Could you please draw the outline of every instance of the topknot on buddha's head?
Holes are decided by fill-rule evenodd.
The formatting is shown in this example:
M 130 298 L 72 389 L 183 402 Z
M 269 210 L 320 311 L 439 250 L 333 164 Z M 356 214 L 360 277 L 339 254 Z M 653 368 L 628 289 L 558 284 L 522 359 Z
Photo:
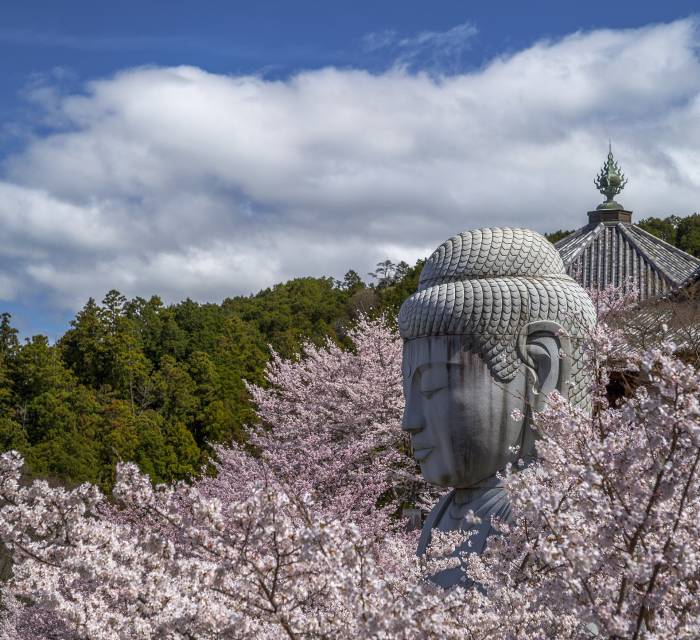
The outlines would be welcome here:
M 566 275 L 565 268 L 557 249 L 541 235 L 527 229 L 495 228 L 487 228 L 463 232 L 443 242 L 433 253 L 424 266 L 420 279 L 419 290 L 441 283 L 464 279 L 501 277 L 508 276 L 533 277 Z
M 582 376 L 581 341 L 595 321 L 595 312 L 589 296 L 566 272 L 562 260 L 554 246 L 538 233 L 525 229 L 491 228 L 463 232 L 447 240 L 436 249 L 427 261 L 421 274 L 418 290 L 403 303 L 399 315 L 399 330 L 404 339 L 446 335 L 464 335 L 483 355 L 493 375 L 503 381 L 513 379 L 520 365 L 516 346 L 519 333 L 528 323 L 539 320 L 550 320 L 558 323 L 572 339 L 574 347 L 574 378 Z

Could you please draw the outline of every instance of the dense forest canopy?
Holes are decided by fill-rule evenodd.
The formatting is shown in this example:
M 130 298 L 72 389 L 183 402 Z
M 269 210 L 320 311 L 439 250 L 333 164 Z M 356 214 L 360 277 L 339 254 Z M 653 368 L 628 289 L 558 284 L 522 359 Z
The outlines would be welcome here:
M 44 335 L 21 341 L 8 313 L 1 315 L 0 328 L 0 450 L 17 449 L 26 459 L 31 473 L 71 483 L 89 480 L 109 490 L 118 461 L 134 461 L 156 481 L 171 481 L 199 473 L 206 463 L 213 443 L 246 441 L 245 426 L 256 420 L 246 383 L 264 384 L 264 369 L 272 349 L 287 358 L 295 354 L 306 339 L 318 345 L 328 338 L 343 345 L 348 327 L 360 313 L 395 315 L 401 303 L 415 290 L 423 261 L 413 264 L 380 262 L 367 285 L 356 271 L 349 271 L 341 282 L 332 278 L 298 278 L 264 290 L 255 295 L 229 298 L 218 304 L 202 304 L 189 300 L 165 306 L 159 297 L 127 299 L 117 291 L 109 291 L 100 304 L 91 298 L 72 320 L 70 329 L 52 346 Z M 639 226 L 694 255 L 700 256 L 700 213 L 685 217 L 645 218 Z M 554 242 L 570 232 L 560 230 L 546 237 Z
M 244 426 L 256 420 L 245 382 L 264 384 L 264 368 L 272 349 L 286 357 L 294 355 L 306 339 L 318 345 L 328 338 L 342 345 L 347 327 L 361 313 L 394 315 L 402 301 L 415 290 L 421 265 L 379 263 L 369 286 L 352 270 L 340 282 L 331 278 L 300 278 L 266 289 L 253 296 L 229 298 L 218 304 L 201 304 L 188 300 L 166 307 L 158 297 L 126 299 L 119 291 L 110 291 L 100 304 L 91 298 L 71 322 L 71 328 L 52 346 L 44 335 L 21 342 L 8 314 L 3 314 L 0 325 L 0 448 L 17 450 L 25 456 L 32 474 L 71 482 L 89 481 L 110 489 L 117 461 L 134 461 L 156 481 L 171 481 L 200 472 L 215 442 L 245 441 Z

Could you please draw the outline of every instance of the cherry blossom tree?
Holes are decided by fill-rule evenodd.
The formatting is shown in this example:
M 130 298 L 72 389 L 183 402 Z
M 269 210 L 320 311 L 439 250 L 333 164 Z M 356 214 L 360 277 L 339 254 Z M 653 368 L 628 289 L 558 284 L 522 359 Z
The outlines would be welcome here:
M 520 637 L 697 638 L 700 632 L 697 594 L 700 587 L 700 482 L 698 478 L 700 455 L 700 377 L 697 370 L 674 357 L 672 345 L 636 356 L 634 362 L 645 382 L 620 408 L 598 408 L 593 417 L 573 407 L 560 396 L 552 396 L 549 408 L 538 417 L 538 464 L 507 476 L 516 520 L 511 526 L 502 525 L 503 536 L 492 541 L 484 557 L 469 557 L 473 578 L 482 584 L 492 601 L 508 617 Z
M 104 640 L 114 638 L 461 638 L 468 639 L 563 638 L 695 638 L 699 636 L 700 520 L 700 411 L 698 370 L 674 357 L 671 343 L 642 353 L 626 345 L 623 327 L 608 320 L 617 307 L 602 300 L 611 308 L 600 315 L 606 320 L 589 338 L 589 361 L 593 370 L 592 415 L 553 394 L 547 409 L 537 416 L 538 461 L 526 468 L 509 469 L 506 475 L 515 520 L 500 527 L 484 555 L 464 557 L 470 586 L 442 592 L 426 577 L 461 560 L 450 553 L 463 540 L 461 532 L 437 536 L 427 558 L 415 557 L 415 536 L 389 524 L 407 495 L 418 493 L 400 433 L 400 344 L 385 323 L 362 321 L 353 334 L 354 350 L 308 346 L 300 359 L 289 361 L 274 356 L 268 371 L 269 388 L 251 388 L 262 420 L 251 436 L 257 455 L 235 448 L 218 449 L 217 474 L 190 484 L 154 487 L 133 465 L 122 465 L 111 501 L 89 484 L 69 491 L 40 481 L 26 487 L 20 483 L 21 458 L 9 452 L 0 457 L 0 536 L 14 556 L 13 577 L 4 590 L 6 637 Z M 638 370 L 640 383 L 631 396 L 610 407 L 604 393 L 610 366 Z
M 418 560 L 413 558 L 414 536 L 403 536 L 396 516 L 402 503 L 417 494 L 416 468 L 401 430 L 401 342 L 385 320 L 363 320 L 348 334 L 354 349 L 344 350 L 329 342 L 321 348 L 306 344 L 301 358 L 287 361 L 274 354 L 268 369 L 269 388 L 250 387 L 261 415 L 261 425 L 250 433 L 258 458 L 236 448 L 218 448 L 217 475 L 204 478 L 192 486 L 162 487 L 155 491 L 133 466 L 122 466 L 112 505 L 91 486 L 70 492 L 38 483 L 26 490 L 18 485 L 19 459 L 7 457 L 4 522 L 0 534 L 15 554 L 15 592 L 45 608 L 52 608 L 84 637 L 161 636 L 168 633 L 204 637 L 248 637 L 249 632 L 277 637 L 281 628 L 287 635 L 308 636 L 313 626 L 341 624 L 327 613 L 334 591 L 346 604 L 335 603 L 333 616 L 344 610 L 345 627 L 362 636 L 346 607 L 364 601 L 373 604 L 360 617 L 369 622 L 380 608 L 388 606 L 385 596 L 398 589 L 405 597 L 422 592 Z M 327 551 L 344 547 L 348 562 L 361 564 L 362 574 L 354 577 L 335 565 Z M 228 576 L 229 586 L 211 583 L 208 591 L 201 571 Z M 369 581 L 384 595 L 372 596 L 365 582 Z M 238 605 L 239 613 L 232 627 L 226 623 Z M 431 607 L 435 608 L 444 596 L 435 594 Z M 380 617 L 390 624 L 391 617 L 385 611 Z M 136 609 L 129 601 L 135 597 L 140 604 Z M 34 578 L 43 575 L 40 588 Z
M 293 485 L 296 491 L 313 495 L 317 505 L 334 518 L 349 519 L 382 536 L 392 525 L 391 516 L 395 516 L 402 504 L 429 499 L 430 490 L 419 477 L 417 466 L 411 455 L 407 436 L 401 429 L 403 406 L 401 363 L 403 342 L 385 318 L 372 320 L 362 317 L 347 334 L 353 349 L 343 349 L 329 340 L 322 348 L 309 343 L 305 345 L 298 359 L 286 360 L 274 353 L 266 370 L 267 388 L 251 385 L 250 390 L 262 423 L 252 434 L 251 440 L 274 473 Z M 380 499 L 386 508 L 377 508 Z
M 78 638 L 316 638 L 398 637 L 415 638 L 435 636 L 462 637 L 468 604 L 461 593 L 447 594 L 420 578 L 427 567 L 439 568 L 444 561 L 419 560 L 411 554 L 402 537 L 389 535 L 380 545 L 346 522 L 325 520 L 307 497 L 294 494 L 267 474 L 263 464 L 247 498 L 231 496 L 225 502 L 215 495 L 225 491 L 219 480 L 214 488 L 153 486 L 132 464 L 121 465 L 114 498 L 141 524 L 128 524 L 104 517 L 105 497 L 88 484 L 69 492 L 40 482 L 25 488 L 19 482 L 21 459 L 11 452 L 0 457 L 1 492 L 6 505 L 0 534 L 15 554 L 12 595 L 34 601 L 40 613 L 51 608 Z

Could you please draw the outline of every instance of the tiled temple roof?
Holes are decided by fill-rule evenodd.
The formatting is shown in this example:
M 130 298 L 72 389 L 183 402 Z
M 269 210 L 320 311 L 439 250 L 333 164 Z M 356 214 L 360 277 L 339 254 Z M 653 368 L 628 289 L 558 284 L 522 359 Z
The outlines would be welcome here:
M 639 290 L 641 299 L 657 297 L 684 285 L 700 272 L 700 260 L 667 243 L 629 222 L 609 221 L 590 224 L 561 240 L 555 244 L 563 260 L 569 274 L 585 287 L 602 288 L 610 284 L 621 286 L 631 281 Z
M 596 187 L 608 199 L 595 210 L 588 213 L 589 224 L 557 242 L 555 246 L 559 251 L 568 273 L 584 287 L 602 289 L 609 285 L 624 286 L 630 282 L 638 288 L 642 300 L 660 297 L 700 278 L 700 260 L 645 231 L 631 222 L 632 214 L 613 199 L 627 183 L 610 149 L 607 160 L 595 181 Z

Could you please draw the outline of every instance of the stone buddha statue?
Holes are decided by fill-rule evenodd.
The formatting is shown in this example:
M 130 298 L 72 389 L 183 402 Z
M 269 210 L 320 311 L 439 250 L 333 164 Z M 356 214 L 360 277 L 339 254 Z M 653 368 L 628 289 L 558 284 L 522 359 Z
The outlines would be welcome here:
M 492 531 L 492 516 L 508 522 L 511 516 L 508 495 L 498 475 L 509 463 L 527 465 L 535 456 L 535 430 L 531 427 L 533 412 L 543 409 L 548 393 L 556 390 L 575 404 L 586 403 L 588 384 L 582 349 L 582 338 L 595 322 L 595 311 L 587 293 L 567 274 L 557 250 L 543 236 L 525 229 L 496 228 L 467 231 L 445 241 L 429 258 L 421 274 L 418 290 L 403 303 L 399 316 L 399 329 L 404 341 L 403 366 L 405 405 L 403 428 L 410 433 L 414 455 L 427 482 L 452 489 L 436 504 L 424 524 L 417 553 L 424 554 L 434 529 L 471 531 L 467 551 L 481 554 Z M 433 579 L 445 587 L 458 583 L 464 572 L 458 568 L 437 574 Z M 481 520 L 476 525 L 470 511 Z

